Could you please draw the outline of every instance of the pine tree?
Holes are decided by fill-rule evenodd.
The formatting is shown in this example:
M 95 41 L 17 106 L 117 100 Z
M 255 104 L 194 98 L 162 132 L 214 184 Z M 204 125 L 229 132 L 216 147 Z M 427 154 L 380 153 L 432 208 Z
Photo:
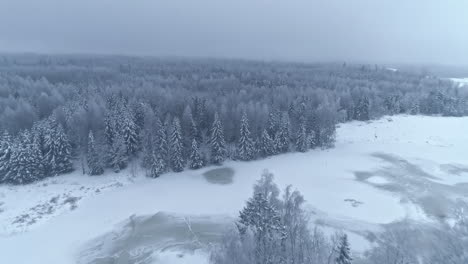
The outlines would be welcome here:
M 306 130 L 306 126 L 305 122 L 301 122 L 301 123 L 297 132 L 296 141 L 296 150 L 300 152 L 306 152 L 308 149 L 309 148 L 307 131 Z
M 286 237 L 285 229 L 279 213 L 268 201 L 262 193 L 257 193 L 249 200 L 244 208 L 240 213 L 239 220 L 236 224 L 240 235 L 245 235 L 248 229 L 251 230 L 255 238 L 256 245 L 255 258 L 257 263 L 272 263 L 271 258 L 274 253 L 273 251 L 280 249 L 280 245 Z
M 46 132 L 44 146 L 45 144 L 45 156 L 44 156 L 46 168 L 49 175 L 58 175 L 64 173 L 71 172 L 73 169 L 71 153 L 71 146 L 69 140 L 62 127 L 53 117 L 49 121 L 49 130 Z
M 275 148 L 273 139 L 271 138 L 266 129 L 264 129 L 259 140 L 258 145 L 257 143 L 259 154 L 263 157 L 267 157 L 273 155 L 275 152 Z
M 290 137 L 289 131 L 290 127 L 289 117 L 287 113 L 286 112 L 282 114 L 280 124 L 279 123 L 279 128 L 275 137 L 275 148 L 278 153 L 284 153 L 289 151 Z
M 211 131 L 211 137 L 210 141 L 211 149 L 211 162 L 214 164 L 221 164 L 226 158 L 227 153 L 225 140 L 224 139 L 224 133 L 222 124 L 220 119 L 218 113 L 215 113 L 214 120 Z
M 118 135 L 114 138 L 112 146 L 110 147 L 108 161 L 109 165 L 116 173 L 125 168 L 126 168 L 128 162 L 127 151 L 124 139 L 121 135 Z
M 195 139 L 196 141 L 201 143 L 203 140 L 202 135 L 200 130 L 196 124 L 194 120 L 192 120 L 190 128 L 190 138 Z
M 278 114 L 279 113 L 271 111 L 269 114 L 268 120 L 267 123 L 267 131 L 270 137 L 270 138 L 274 138 L 278 131 L 280 121 L 279 123 L 279 119 Z
M 161 121 L 157 117 L 155 128 L 156 126 L 155 140 L 154 138 L 155 144 L 154 152 L 155 151 L 166 161 L 170 160 L 169 159 L 169 151 L 167 139 L 167 132 L 166 128 Z
M 355 108 L 354 119 L 362 121 L 365 121 L 370 119 L 369 110 L 370 105 L 369 98 L 366 96 L 362 96 L 364 97 L 360 98 Z
M 159 176 L 167 171 L 167 168 L 165 160 L 159 153 L 153 152 L 152 157 L 152 162 L 150 170 L 150 177 L 155 178 L 159 177 Z
M 6 173 L 5 182 L 13 184 L 24 184 L 33 182 L 44 178 L 44 168 L 42 162 L 42 157 L 39 149 L 37 145 L 32 142 L 29 138 L 27 141 L 19 141 L 14 144 L 13 149 L 10 160 L 9 167 L 9 171 Z M 22 137 L 29 137 L 29 135 L 22 135 Z
M 121 123 L 119 127 L 121 127 L 121 131 L 125 144 L 128 157 L 132 155 L 137 151 L 139 143 L 138 128 L 134 121 L 132 117 L 132 115 L 129 110 L 125 108 L 123 114 L 121 121 Z
M 153 152 L 157 146 L 155 139 L 154 140 L 152 132 L 153 133 L 154 132 L 149 129 L 145 128 L 142 132 L 141 134 L 142 136 L 141 140 L 142 144 L 142 159 L 141 166 L 144 168 L 151 168 L 152 164 L 152 160 L 153 158 L 152 156 Z
M 5 130 L 0 138 L 0 183 L 4 182 L 6 177 L 7 172 L 10 170 L 10 161 L 12 153 L 13 142 L 12 138 L 9 133 Z
M 240 136 L 238 144 L 237 153 L 239 159 L 242 160 L 246 161 L 251 160 L 254 158 L 254 145 L 252 140 L 250 131 L 249 126 L 247 114 L 244 112 L 242 116 L 240 128 Z
M 88 140 L 87 158 L 87 162 L 89 170 L 89 174 L 92 175 L 100 175 L 104 173 L 104 169 L 103 167 L 101 158 L 97 149 L 96 150 L 96 146 L 93 134 L 91 130 L 89 133 Z
M 334 262 L 337 264 L 351 264 L 352 262 L 352 258 L 350 252 L 350 248 L 346 234 L 342 235 L 344 236 L 341 236 L 337 250 L 338 251 L 338 255 Z
M 192 169 L 198 169 L 204 166 L 204 160 L 201 153 L 200 153 L 197 142 L 194 138 L 192 141 L 190 157 L 189 158 L 189 167 Z
M 173 171 L 177 172 L 181 172 L 184 168 L 183 147 L 183 146 L 180 123 L 178 118 L 174 118 L 173 123 L 171 138 L 171 167 Z
M 106 139 L 107 144 L 112 147 L 114 138 L 117 133 L 116 128 L 116 120 L 115 116 L 112 112 L 108 112 L 106 116 L 104 122 L 104 131 Z

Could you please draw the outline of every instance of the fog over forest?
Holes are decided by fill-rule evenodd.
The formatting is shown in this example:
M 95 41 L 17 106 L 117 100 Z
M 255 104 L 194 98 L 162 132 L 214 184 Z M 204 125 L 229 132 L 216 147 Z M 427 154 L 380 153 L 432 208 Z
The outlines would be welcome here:
M 346 61 L 380 63 L 396 63 L 467 64 L 468 54 L 465 49 L 468 45 L 468 18 L 466 14 L 468 3 L 464 1 L 417 0 L 413 1 L 398 0 L 390 1 L 357 0 L 269 1 L 250 1 L 246 0 L 228 1 L 205 0 L 189 1 L 178 0 L 164 1 L 83 0 L 77 1 L 44 0 L 40 1 L 15 0 L 1 0 L 0 5 L 0 52 L 76 53 L 94 53 L 169 56 L 189 56 L 306 61 Z

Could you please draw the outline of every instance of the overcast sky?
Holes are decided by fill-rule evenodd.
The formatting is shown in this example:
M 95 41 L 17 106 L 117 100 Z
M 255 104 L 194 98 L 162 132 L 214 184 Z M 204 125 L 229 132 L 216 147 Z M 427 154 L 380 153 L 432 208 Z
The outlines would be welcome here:
M 137 55 L 227 57 L 274 60 L 317 61 L 344 61 L 463 64 L 468 65 L 468 1 L 463 0 L 166 0 L 0 0 L 0 51 L 8 52 L 75 53 L 104 53 Z

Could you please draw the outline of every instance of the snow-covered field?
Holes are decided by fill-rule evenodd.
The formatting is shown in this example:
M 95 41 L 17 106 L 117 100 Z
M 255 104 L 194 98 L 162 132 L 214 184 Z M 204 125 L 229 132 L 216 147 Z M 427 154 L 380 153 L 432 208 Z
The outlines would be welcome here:
M 450 78 L 453 82 L 458 83 L 459 87 L 468 87 L 468 78 Z
M 265 168 L 273 173 L 277 184 L 282 187 L 291 184 L 304 194 L 313 224 L 322 225 L 325 230 L 344 230 L 349 233 L 353 250 L 362 251 L 372 245 L 365 238 L 369 233 L 382 231 L 388 223 L 408 219 L 431 225 L 450 220 L 455 199 L 468 199 L 468 118 L 408 116 L 395 116 L 369 122 L 355 122 L 339 125 L 335 149 L 316 150 L 305 153 L 292 153 L 252 162 L 227 162 L 221 167 L 209 167 L 200 170 L 166 174 L 157 179 L 146 179 L 143 172 L 130 168 L 118 174 L 109 173 L 103 176 L 93 177 L 82 175 L 79 171 L 26 186 L 0 186 L 0 263 L 46 263 L 51 264 L 88 263 L 207 263 L 207 248 L 218 240 L 221 232 L 230 225 L 252 193 L 252 186 Z

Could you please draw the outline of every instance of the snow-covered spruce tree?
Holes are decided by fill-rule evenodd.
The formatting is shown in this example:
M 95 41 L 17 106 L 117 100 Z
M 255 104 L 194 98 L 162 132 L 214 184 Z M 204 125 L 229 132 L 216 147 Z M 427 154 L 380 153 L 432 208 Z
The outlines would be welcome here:
M 370 119 L 370 115 L 369 113 L 370 109 L 370 105 L 369 98 L 366 96 L 364 96 L 359 99 L 357 104 L 355 108 L 354 119 L 362 121 L 365 121 Z
M 220 119 L 218 113 L 215 113 L 214 120 L 211 130 L 210 147 L 211 145 L 211 162 L 218 165 L 222 163 L 226 158 L 227 151 L 226 150 L 226 143 L 224 139 L 224 130 Z
M 151 167 L 152 161 L 152 154 L 154 150 L 156 147 L 156 143 L 154 138 L 153 133 L 154 132 L 149 129 L 145 128 L 142 130 L 141 137 L 142 150 L 141 153 L 142 155 L 141 166 L 148 169 Z
M 112 147 L 114 138 L 118 132 L 116 130 L 117 125 L 116 124 L 116 118 L 113 112 L 108 112 L 105 117 L 104 122 L 104 132 L 106 140 L 106 142 L 110 147 L 111 145 Z
M 340 238 L 340 239 L 337 250 L 337 256 L 335 260 L 335 263 L 338 264 L 350 264 L 352 263 L 352 259 L 348 239 L 346 234 L 343 234 Z
M 4 182 L 6 177 L 7 172 L 10 170 L 10 159 L 12 154 L 13 140 L 10 134 L 5 130 L 1 136 L 0 139 L 0 183 Z
M 270 138 L 274 138 L 277 133 L 279 128 L 280 118 L 279 113 L 274 111 L 271 111 L 269 114 L 267 123 L 267 127 L 266 129 L 270 137 Z
M 125 142 L 122 136 L 117 134 L 115 138 L 114 136 L 112 147 L 111 145 L 108 154 L 108 163 L 109 165 L 116 173 L 123 169 L 127 166 L 128 162 L 127 149 L 125 143 Z
M 204 166 L 204 159 L 202 155 L 199 150 L 197 141 L 194 139 L 193 138 L 191 146 L 191 150 L 189 158 L 189 167 L 192 169 L 198 169 Z
M 165 159 L 159 154 L 161 153 L 155 153 L 157 152 L 153 151 L 152 158 L 152 163 L 150 168 L 150 172 L 149 176 L 153 178 L 157 178 L 158 177 L 162 174 L 166 172 L 167 172 L 167 167 Z
M 290 130 L 290 124 L 289 117 L 287 112 L 284 112 L 281 116 L 281 118 L 278 130 L 275 136 L 275 148 L 278 153 L 285 153 L 289 151 L 290 137 L 289 128 Z
M 167 138 L 168 138 L 167 133 L 167 131 L 165 125 L 161 122 L 159 118 L 156 118 L 155 129 L 156 129 L 155 134 L 154 145 L 155 143 L 154 150 L 166 161 L 170 160 L 169 159 L 169 150 Z
M 299 126 L 296 137 L 296 150 L 300 152 L 305 152 L 308 150 L 309 146 L 309 142 L 307 133 L 306 129 L 306 125 L 305 122 L 301 122 L 301 123 Z
M 244 112 L 241 119 L 240 130 L 240 135 L 237 148 L 237 155 L 240 160 L 247 161 L 252 160 L 254 157 L 255 151 L 253 142 L 250 131 L 248 118 L 246 113 L 244 110 Z
M 193 122 L 194 124 L 192 112 L 190 105 L 187 105 L 184 110 L 183 114 L 182 115 L 181 124 L 182 134 L 184 141 L 184 148 L 187 150 L 191 149 L 190 148 L 193 137 L 192 138 L 191 127 Z
M 88 137 L 87 159 L 88 171 L 89 175 L 100 175 L 104 173 L 103 163 L 95 142 L 94 136 L 92 131 L 90 131 Z
M 49 128 L 46 132 L 44 140 L 45 150 L 44 160 L 46 169 L 48 175 L 57 175 L 73 171 L 71 151 L 71 146 L 68 138 L 64 131 L 62 126 L 58 123 L 54 117 L 49 118 Z
M 273 155 L 275 152 L 275 148 L 273 139 L 271 138 L 266 129 L 264 129 L 262 133 L 260 138 L 258 139 L 259 141 L 257 144 L 258 152 L 261 157 L 267 157 Z
M 37 145 L 28 139 L 27 141 L 17 141 L 14 145 L 9 164 L 9 171 L 6 173 L 5 182 L 13 184 L 24 184 L 33 182 L 44 178 L 44 167 L 42 163 L 42 157 L 39 149 Z M 25 133 L 20 137 L 27 137 L 30 136 Z
M 171 136 L 171 149 L 170 147 L 171 153 L 170 162 L 172 170 L 176 172 L 181 172 L 184 168 L 183 147 L 183 146 L 180 123 L 178 118 L 174 118 Z
M 121 121 L 119 125 L 121 133 L 123 137 L 125 143 L 126 149 L 128 156 L 130 156 L 134 154 L 137 150 L 139 145 L 139 141 L 138 128 L 134 121 L 132 113 L 126 108 L 124 108 L 124 110 L 122 114 Z
M 247 203 L 243 210 L 240 212 L 239 221 L 236 223 L 240 234 L 245 235 L 248 231 L 253 233 L 256 248 L 255 253 L 255 257 L 256 263 L 280 263 L 281 257 L 277 252 L 281 252 L 281 246 L 286 238 L 286 233 L 280 217 L 279 213 L 268 201 L 261 193 L 256 193 Z
M 199 128 L 193 119 L 192 120 L 190 128 L 190 138 L 194 139 L 201 144 L 203 142 L 203 138 L 201 132 Z

